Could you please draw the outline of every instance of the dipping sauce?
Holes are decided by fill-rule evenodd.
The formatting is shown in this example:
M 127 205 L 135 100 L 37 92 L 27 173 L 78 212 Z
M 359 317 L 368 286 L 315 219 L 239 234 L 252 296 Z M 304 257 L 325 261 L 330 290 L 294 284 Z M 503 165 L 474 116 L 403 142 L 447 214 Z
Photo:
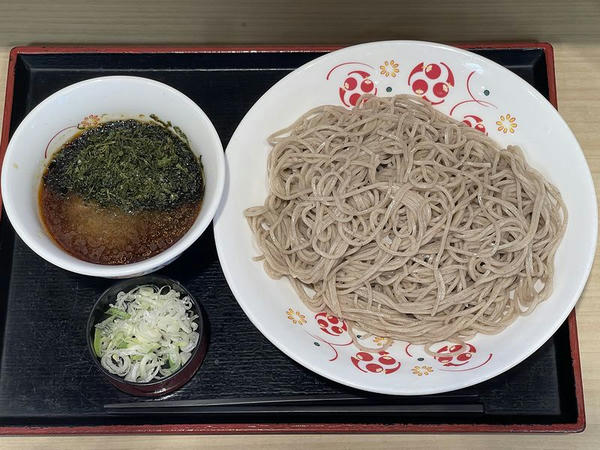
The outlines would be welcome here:
M 100 264 L 125 264 L 144 260 L 169 248 L 187 232 L 194 222 L 200 210 L 204 187 L 201 163 L 191 150 L 183 133 L 177 134 L 167 123 L 132 120 L 120 120 L 105 123 L 83 131 L 61 147 L 50 162 L 42 178 L 39 196 L 40 214 L 49 234 L 66 251 L 79 259 Z

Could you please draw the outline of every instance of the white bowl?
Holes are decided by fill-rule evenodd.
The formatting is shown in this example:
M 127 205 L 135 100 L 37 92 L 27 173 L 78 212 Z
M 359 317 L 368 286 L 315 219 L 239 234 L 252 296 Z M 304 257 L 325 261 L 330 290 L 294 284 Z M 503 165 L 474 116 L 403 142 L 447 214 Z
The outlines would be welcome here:
M 71 85 L 55 93 L 36 106 L 19 125 L 7 147 L 2 169 L 1 182 L 2 196 L 7 214 L 17 234 L 34 252 L 51 263 L 64 269 L 86 275 L 110 278 L 122 278 L 138 276 L 158 270 L 173 261 L 199 237 L 211 222 L 222 196 L 225 178 L 224 154 L 220 139 L 213 125 L 205 113 L 189 98 L 170 86 L 145 78 L 125 76 L 111 76 L 91 79 Z M 103 119 L 136 118 L 142 115 L 156 114 L 161 120 L 170 121 L 181 128 L 188 137 L 192 151 L 197 155 L 201 155 L 205 178 L 205 191 L 201 210 L 195 222 L 185 235 L 172 246 L 155 256 L 139 262 L 121 265 L 101 265 L 83 261 L 69 254 L 57 245 L 46 232 L 40 218 L 38 204 L 38 191 L 43 170 L 54 152 L 79 130 L 76 126 L 85 126 L 86 122 L 95 121 L 97 115 Z

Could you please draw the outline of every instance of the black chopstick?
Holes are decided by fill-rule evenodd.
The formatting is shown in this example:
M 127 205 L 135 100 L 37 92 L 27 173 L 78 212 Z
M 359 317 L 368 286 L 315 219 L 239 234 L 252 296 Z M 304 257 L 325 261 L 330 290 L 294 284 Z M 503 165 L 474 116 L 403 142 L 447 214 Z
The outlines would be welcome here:
M 477 395 L 471 394 L 449 394 L 433 397 L 423 397 L 416 400 L 409 397 L 399 397 L 383 396 L 374 398 L 355 395 L 335 394 L 328 395 L 314 395 L 271 397 L 205 399 L 197 400 L 156 400 L 136 402 L 105 404 L 104 409 L 110 414 L 226 414 L 305 413 L 323 413 L 364 412 L 413 413 L 426 412 L 430 413 L 443 412 L 482 413 L 484 409 Z
M 333 414 L 356 413 L 364 414 L 377 413 L 484 413 L 483 404 L 469 403 L 467 404 L 390 404 L 368 405 L 323 405 L 319 406 L 307 405 L 289 405 L 277 406 L 273 405 L 239 406 L 178 407 L 168 408 L 138 408 L 130 409 L 126 408 L 112 409 L 105 409 L 109 415 L 161 415 L 196 414 L 200 415 L 207 414 L 213 415 L 230 414 L 251 414 L 255 415 L 264 414 Z
M 233 406 L 269 405 L 282 404 L 302 404 L 328 402 L 351 402 L 368 400 L 367 398 L 353 395 L 312 395 L 310 396 L 294 396 L 272 397 L 205 399 L 196 400 L 146 401 L 139 402 L 119 403 L 108 404 L 104 405 L 104 409 L 149 409 L 160 408 L 158 409 L 189 407 L 210 407 Z

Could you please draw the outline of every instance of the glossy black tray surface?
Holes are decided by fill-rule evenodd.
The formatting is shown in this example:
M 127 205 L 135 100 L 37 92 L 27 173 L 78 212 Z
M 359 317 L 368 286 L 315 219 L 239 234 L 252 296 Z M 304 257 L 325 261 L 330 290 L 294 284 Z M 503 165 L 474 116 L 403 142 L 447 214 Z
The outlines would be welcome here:
M 506 373 L 482 384 L 449 394 L 433 396 L 393 398 L 369 394 L 360 411 L 343 411 L 337 414 L 313 412 L 309 414 L 284 408 L 276 412 L 211 411 L 197 414 L 120 416 L 106 414 L 103 404 L 132 401 L 137 399 L 117 390 L 104 380 L 90 359 L 86 346 L 85 331 L 86 320 L 96 298 L 113 282 L 69 273 L 46 262 L 34 253 L 17 237 L 4 213 L 1 220 L 0 281 L 0 427 L 57 426 L 96 426 L 138 424 L 298 423 L 531 425 L 575 424 L 579 419 L 568 327 L 566 322 L 551 339 L 530 358 Z M 19 54 L 15 63 L 14 93 L 10 126 L 11 133 L 30 110 L 50 94 L 74 82 L 98 76 L 120 74 L 148 77 L 169 84 L 192 98 L 211 118 L 225 146 L 245 113 L 266 90 L 290 71 L 321 54 L 314 51 L 267 51 L 263 52 L 189 53 L 63 53 Z M 160 272 L 182 282 L 203 305 L 209 324 L 210 339 L 206 358 L 199 372 L 184 388 L 171 395 L 169 399 L 189 399 L 349 393 L 354 391 L 316 375 L 288 358 L 259 333 L 245 316 L 228 287 L 218 261 L 212 232 L 210 228 L 182 257 Z M 479 49 L 475 51 L 509 68 L 534 86 L 547 98 L 550 92 L 544 48 L 525 49 Z M 406 406 L 402 412 L 384 412 L 378 406 L 389 403 Z

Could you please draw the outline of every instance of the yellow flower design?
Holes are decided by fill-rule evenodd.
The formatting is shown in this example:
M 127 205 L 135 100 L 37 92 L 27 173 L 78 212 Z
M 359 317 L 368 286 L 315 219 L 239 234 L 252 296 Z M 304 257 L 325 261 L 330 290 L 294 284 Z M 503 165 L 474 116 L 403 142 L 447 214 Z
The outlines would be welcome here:
M 514 133 L 517 127 L 516 118 L 510 114 L 501 115 L 499 119 L 495 124 L 499 126 L 497 129 L 505 134 L 510 133 Z
M 87 116 L 78 124 L 78 128 L 83 129 L 89 128 L 97 126 L 100 122 L 100 120 L 101 120 L 99 116 L 94 114 L 92 114 Z
M 412 370 L 412 373 L 419 376 L 423 376 L 423 375 L 427 376 L 431 373 L 433 372 L 433 368 L 431 366 L 427 366 L 423 365 L 424 366 L 414 366 Z
M 373 336 L 373 341 L 377 346 L 382 347 L 387 344 L 390 343 L 391 339 L 382 337 L 376 336 L 374 338 Z
M 293 324 L 297 324 L 302 325 L 306 323 L 306 317 L 298 311 L 294 311 L 291 307 L 287 311 L 287 318 L 293 322 Z
M 396 77 L 399 71 L 399 67 L 398 69 L 399 64 L 397 63 L 392 59 L 393 60 L 388 61 L 386 60 L 383 65 L 380 65 L 381 74 L 386 76 L 387 77 L 391 76 L 392 77 Z

